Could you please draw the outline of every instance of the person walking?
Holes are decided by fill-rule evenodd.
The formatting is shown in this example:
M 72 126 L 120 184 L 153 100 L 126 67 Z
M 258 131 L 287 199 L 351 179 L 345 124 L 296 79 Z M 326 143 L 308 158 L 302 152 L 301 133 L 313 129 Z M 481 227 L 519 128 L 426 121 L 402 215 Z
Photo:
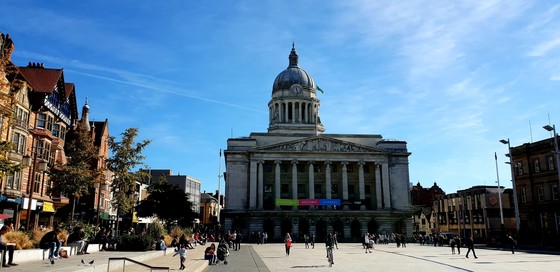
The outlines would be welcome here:
M 312 233 L 310 239 L 312 249 L 314 249 L 315 241 L 315 233 Z
M 292 241 L 291 237 L 289 233 L 286 233 L 285 238 L 285 246 L 286 256 L 289 256 L 290 254 L 290 249 L 292 246 Z
M 368 253 L 368 250 L 370 254 L 371 252 L 370 241 L 370 237 L 369 233 L 366 233 L 364 236 L 364 242 L 366 249 L 365 248 L 365 253 Z
M 476 260 L 478 257 L 476 255 L 474 247 L 474 243 L 472 233 L 467 239 L 465 242 L 466 242 L 466 247 L 467 245 L 468 250 L 466 254 L 466 258 L 468 258 L 469 254 L 471 251 L 472 250 L 473 255 Z
M 454 238 L 456 247 L 457 249 L 457 254 L 461 254 L 460 252 L 461 244 L 461 240 L 459 236 L 455 236 Z
M 240 233 L 242 232 L 238 232 L 236 235 L 235 240 L 235 251 L 240 250 L 240 245 L 242 241 L 243 237 L 244 236 Z
M 454 238 L 450 238 L 452 239 L 449 239 L 449 244 L 451 248 L 452 254 L 455 254 L 456 240 Z
M 510 247 L 512 254 L 515 254 L 514 250 L 514 246 L 515 247 L 517 243 L 514 238 L 510 235 L 507 236 L 507 241 Z
M 308 234 L 304 234 L 305 249 L 309 249 L 309 238 Z
M 179 255 L 180 259 L 180 266 L 179 270 L 184 270 L 185 268 L 185 263 L 187 255 L 187 251 L 183 245 L 180 245 L 180 249 L 174 252 L 173 257 L 177 255 Z

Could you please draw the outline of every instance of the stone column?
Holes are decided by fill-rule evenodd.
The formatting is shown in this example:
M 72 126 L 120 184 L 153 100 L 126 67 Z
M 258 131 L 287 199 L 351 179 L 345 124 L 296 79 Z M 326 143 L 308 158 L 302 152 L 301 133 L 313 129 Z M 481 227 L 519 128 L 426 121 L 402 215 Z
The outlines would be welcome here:
M 391 204 L 391 196 L 390 185 L 389 172 L 388 163 L 382 163 L 382 171 L 383 189 L 383 193 L 385 209 L 391 209 L 392 205 Z
M 365 210 L 365 203 L 363 203 L 365 200 L 365 190 L 364 171 L 364 162 L 362 161 L 360 161 L 358 165 L 359 165 L 358 173 L 359 185 L 359 198 L 361 202 L 362 202 L 360 206 L 360 210 Z
M 288 111 L 289 103 L 284 103 L 285 107 L 284 108 L 285 112 L 284 110 L 284 123 L 288 123 L 288 115 L 289 109 Z
M 332 191 L 331 174 L 331 170 L 330 166 L 331 162 L 330 161 L 326 161 L 325 164 L 325 169 L 326 181 L 325 190 L 327 200 L 332 198 Z
M 294 102 L 292 102 L 292 124 L 296 122 L 296 103 Z
M 348 181 L 347 168 L 348 162 L 342 162 L 342 185 L 343 201 L 349 200 L 348 199 Z M 343 210 L 347 210 L 349 209 L 348 205 L 343 205 Z
M 381 171 L 380 173 L 381 164 L 377 163 L 375 163 L 375 174 L 376 194 L 376 198 L 377 208 L 378 210 L 383 208 L 383 201 L 382 188 Z
M 258 197 L 258 209 L 261 210 L 263 209 L 263 199 L 264 191 L 263 170 L 263 166 L 264 162 L 263 161 L 259 161 L 258 164 L 258 187 L 257 191 Z
M 278 160 L 274 162 L 275 164 L 275 184 L 274 182 L 275 188 L 275 202 L 276 204 L 276 199 L 280 199 L 281 197 L 281 173 L 281 161 L 278 161 Z M 275 209 L 280 209 L 280 207 L 275 205 Z
M 298 197 L 297 187 L 298 183 L 297 176 L 297 160 L 293 160 L 292 163 L 292 199 L 297 199 Z
M 297 170 L 297 160 L 293 160 L 292 163 L 292 199 L 298 199 L 298 189 Z M 297 205 L 296 207 L 292 207 L 292 210 L 296 210 L 298 209 Z
M 309 164 L 309 185 L 308 183 L 309 189 L 309 199 L 313 199 L 315 198 L 314 185 L 315 185 L 314 180 L 314 166 L 313 161 L 310 161 Z
M 257 162 L 252 160 L 250 162 L 250 171 L 249 176 L 250 174 L 249 194 L 249 209 L 255 209 L 256 207 L 257 193 L 256 195 L 257 187 Z

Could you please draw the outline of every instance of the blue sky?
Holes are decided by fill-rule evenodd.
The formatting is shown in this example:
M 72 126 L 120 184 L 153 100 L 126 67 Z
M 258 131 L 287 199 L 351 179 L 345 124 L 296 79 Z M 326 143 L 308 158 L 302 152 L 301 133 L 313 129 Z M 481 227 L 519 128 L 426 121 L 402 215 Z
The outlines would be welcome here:
M 267 107 L 275 77 L 287 67 L 291 45 L 295 42 L 300 64 L 325 92 L 318 97 L 321 101 L 321 118 L 327 133 L 380 134 L 385 138 L 407 141 L 410 153 L 410 181 L 428 187 L 435 182 L 448 193 L 476 185 L 495 185 L 496 175 L 494 152 L 498 152 L 500 184 L 511 188 L 511 175 L 506 160 L 507 146 L 500 143 L 499 139 L 510 138 L 512 146 L 552 137 L 542 126 L 548 124 L 560 124 L 560 4 L 554 1 L 404 1 L 209 1 L 21 1 L 3 1 L 0 31 L 11 34 L 16 46 L 12 61 L 21 67 L 30 62 L 41 62 L 50 68 L 64 68 L 65 81 L 76 83 L 79 110 L 88 96 L 92 119 L 100 121 L 108 119 L 111 134 L 118 137 L 126 128 L 135 127 L 140 130 L 139 138 L 153 141 L 144 153 L 147 157 L 146 162 L 152 169 L 172 169 L 174 174 L 189 175 L 202 181 L 202 190 L 213 191 L 217 189 L 219 166 L 219 149 L 226 149 L 228 137 L 248 136 L 252 132 L 266 132 L 268 125 Z

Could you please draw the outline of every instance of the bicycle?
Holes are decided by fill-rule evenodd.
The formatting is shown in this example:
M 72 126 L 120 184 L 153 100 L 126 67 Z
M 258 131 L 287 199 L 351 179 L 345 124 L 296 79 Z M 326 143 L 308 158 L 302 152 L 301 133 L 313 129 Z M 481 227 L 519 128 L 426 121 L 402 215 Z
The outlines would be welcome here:
M 334 263 L 333 256 L 333 248 L 331 247 L 327 247 L 327 258 L 329 263 L 329 267 L 332 267 Z

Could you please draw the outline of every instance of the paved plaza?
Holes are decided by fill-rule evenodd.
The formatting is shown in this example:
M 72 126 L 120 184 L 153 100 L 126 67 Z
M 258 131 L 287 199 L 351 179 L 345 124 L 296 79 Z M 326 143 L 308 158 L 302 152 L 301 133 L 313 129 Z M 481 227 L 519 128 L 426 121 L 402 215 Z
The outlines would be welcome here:
M 462 248 L 460 254 L 451 254 L 451 249 L 447 247 L 422 246 L 410 243 L 406 248 L 397 248 L 395 244 L 383 245 L 377 245 L 372 253 L 366 253 L 360 244 L 339 244 L 339 249 L 334 251 L 335 267 L 328 267 L 324 244 L 316 244 L 315 249 L 305 249 L 304 244 L 294 243 L 290 256 L 285 256 L 284 244 L 251 245 L 243 244 L 240 251 L 231 251 L 228 260 L 228 265 L 221 264 L 208 266 L 206 261 L 202 259 L 205 246 L 198 246 L 194 249 L 189 251 L 185 271 L 194 272 L 240 271 L 245 272 L 292 271 L 349 271 L 353 272 L 366 271 L 424 271 L 428 272 L 447 271 L 526 271 L 537 272 L 560 271 L 560 255 L 535 252 L 518 251 L 514 254 L 506 250 L 486 249 L 480 247 L 476 248 L 477 260 L 471 255 L 469 259 L 465 258 L 466 249 Z M 152 266 L 169 267 L 171 271 L 179 271 L 179 256 L 172 257 L 173 253 L 170 249 L 166 255 L 159 251 L 139 252 L 102 252 L 79 256 L 72 256 L 67 259 L 57 260 L 54 266 L 47 261 L 37 261 L 21 263 L 17 267 L 0 268 L 1 271 L 21 272 L 26 271 L 38 271 L 43 272 L 66 271 L 107 271 L 109 266 L 111 271 L 136 272 L 151 271 L 145 267 L 129 262 L 125 269 L 119 266 L 120 262 L 112 262 L 108 266 L 108 258 L 126 257 Z M 81 264 L 82 258 L 86 261 L 95 260 L 93 265 Z
M 360 244 L 339 244 L 339 249 L 334 251 L 334 267 L 328 267 L 324 244 L 316 244 L 315 249 L 305 249 L 304 244 L 294 244 L 290 256 L 285 256 L 283 244 L 269 244 L 267 245 L 255 245 L 242 247 L 242 251 L 231 251 L 228 266 L 220 265 L 207 267 L 204 272 L 229 271 L 348 271 L 354 272 L 363 271 L 424 271 L 428 272 L 445 271 L 544 271 L 560 271 L 560 255 L 522 252 L 517 252 L 513 254 L 509 251 L 503 250 L 476 248 L 477 260 L 470 254 L 469 259 L 465 258 L 466 249 L 462 248 L 460 254 L 451 255 L 451 248 L 445 247 L 422 246 L 414 244 L 408 244 L 406 248 L 397 248 L 395 244 L 383 245 L 376 245 L 372 253 L 366 253 Z

